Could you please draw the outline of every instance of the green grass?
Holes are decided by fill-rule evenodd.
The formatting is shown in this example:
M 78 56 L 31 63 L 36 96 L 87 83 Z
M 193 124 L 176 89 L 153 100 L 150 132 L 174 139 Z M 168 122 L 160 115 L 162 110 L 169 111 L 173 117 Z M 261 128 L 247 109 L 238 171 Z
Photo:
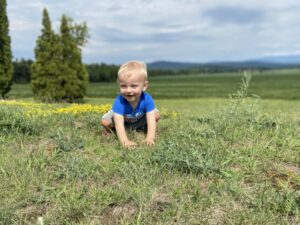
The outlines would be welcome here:
M 155 99 L 192 98 L 228 98 L 228 93 L 231 93 L 239 87 L 241 78 L 244 74 L 242 73 L 227 73 L 211 74 L 207 75 L 203 74 L 188 75 L 176 76 L 150 77 L 150 84 L 149 91 Z M 257 95 L 264 99 L 287 99 L 296 100 L 300 99 L 300 69 L 291 69 L 289 70 L 282 70 L 266 71 L 261 73 L 257 72 L 252 72 L 252 80 L 249 92 Z M 113 98 L 119 92 L 117 83 L 113 82 L 114 83 L 91 83 L 88 88 L 88 97 L 92 97 Z M 23 85 L 19 84 L 15 84 L 12 89 L 9 96 L 13 98 L 24 98 L 33 96 L 28 84 Z
M 132 132 L 128 135 L 140 145 L 134 150 L 122 149 L 114 135 L 106 139 L 100 135 L 99 119 L 101 115 L 89 114 L 80 116 L 60 115 L 33 119 L 22 117 L 22 109 L 14 106 L 0 106 L 0 202 L 0 224 L 41 224 L 40 219 L 46 224 L 276 224 L 299 224 L 300 192 L 300 137 L 299 105 L 296 101 L 268 100 L 258 101 L 254 99 L 243 98 L 243 90 L 232 100 L 212 99 L 185 99 L 157 100 L 158 105 L 169 110 L 176 109 L 181 115 L 175 120 L 163 117 L 158 124 L 158 137 L 155 147 L 149 148 L 142 143 L 143 135 Z M 87 102 L 106 103 L 112 99 L 102 99 L 88 98 Z M 281 111 L 283 105 L 290 111 Z
M 246 90 L 242 88 L 233 99 L 211 98 L 165 99 L 157 99 L 156 103 L 160 109 L 174 110 L 181 115 L 175 119 L 163 118 L 159 121 L 156 145 L 151 148 L 143 144 L 144 135 L 130 131 L 129 136 L 140 144 L 133 150 L 123 149 L 114 136 L 106 138 L 101 136 L 100 114 L 86 114 L 79 116 L 59 115 L 42 118 L 26 117 L 22 114 L 22 107 L 0 105 L 0 224 L 43 224 L 68 224 L 158 224 L 271 224 L 300 224 L 300 143 L 299 139 L 300 127 L 299 101 L 276 99 L 255 99 L 243 97 Z M 85 101 L 95 104 L 111 103 L 112 98 L 89 98 Z

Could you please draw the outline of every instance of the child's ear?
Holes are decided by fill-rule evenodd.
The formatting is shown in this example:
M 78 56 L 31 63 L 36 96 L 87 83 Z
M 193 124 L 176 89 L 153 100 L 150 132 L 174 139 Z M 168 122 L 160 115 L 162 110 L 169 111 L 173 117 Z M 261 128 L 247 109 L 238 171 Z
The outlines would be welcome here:
M 146 81 L 144 83 L 143 91 L 147 91 L 146 90 L 148 87 L 148 83 L 150 82 Z

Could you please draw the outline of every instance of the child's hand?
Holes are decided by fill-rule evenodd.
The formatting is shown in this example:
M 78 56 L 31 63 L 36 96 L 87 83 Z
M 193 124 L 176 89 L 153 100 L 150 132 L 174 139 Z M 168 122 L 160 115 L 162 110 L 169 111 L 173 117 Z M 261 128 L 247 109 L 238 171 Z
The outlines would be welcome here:
M 148 146 L 153 146 L 155 143 L 153 138 L 146 138 L 146 140 L 145 141 Z
M 129 148 L 134 148 L 137 144 L 135 142 L 128 140 L 123 143 L 124 147 Z

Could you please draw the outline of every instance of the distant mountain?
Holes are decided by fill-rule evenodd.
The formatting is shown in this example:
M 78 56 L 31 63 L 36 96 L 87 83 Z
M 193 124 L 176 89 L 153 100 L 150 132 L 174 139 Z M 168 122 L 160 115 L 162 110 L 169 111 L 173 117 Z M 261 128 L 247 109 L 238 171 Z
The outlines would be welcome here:
M 154 61 L 156 62 L 148 63 L 147 65 L 148 69 L 183 69 L 196 68 L 200 66 L 202 66 L 205 64 L 197 63 L 192 63 L 180 62 L 162 61 Z
M 253 60 L 241 61 L 229 61 L 219 62 L 197 63 L 181 62 L 161 61 L 157 61 L 147 64 L 148 69 L 195 69 L 204 68 L 211 69 L 209 68 L 232 69 L 267 69 L 286 68 L 300 66 L 300 55 L 291 55 L 289 56 L 271 56 Z
M 269 62 L 257 61 L 252 61 L 230 62 L 220 62 L 200 63 L 196 63 L 176 62 L 162 61 L 158 61 L 156 62 L 148 63 L 147 66 L 150 69 L 201 69 L 205 68 L 209 69 L 216 68 L 228 70 L 232 69 L 236 70 L 237 69 L 266 69 L 285 68 L 289 68 L 287 67 L 295 66 L 295 64 L 286 64 Z
M 284 64 L 300 64 L 300 55 L 282 55 L 280 56 L 267 56 L 263 58 L 259 59 L 259 61 L 268 62 Z

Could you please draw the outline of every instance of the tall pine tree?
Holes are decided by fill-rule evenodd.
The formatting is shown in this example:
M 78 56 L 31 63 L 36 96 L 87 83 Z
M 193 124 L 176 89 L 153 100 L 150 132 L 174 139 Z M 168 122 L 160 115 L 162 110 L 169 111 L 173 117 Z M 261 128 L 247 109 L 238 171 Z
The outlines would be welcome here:
M 32 71 L 31 84 L 34 95 L 38 98 L 44 101 L 56 101 L 60 99 L 64 94 L 60 90 L 58 78 L 61 73 L 61 55 L 62 51 L 60 43 L 60 37 L 54 33 L 51 27 L 51 23 L 48 12 L 45 8 L 43 11 L 42 26 L 43 24 L 42 34 L 38 37 L 35 50 L 35 61 L 32 65 Z
M 10 43 L 11 45 L 11 40 L 9 34 L 9 23 L 7 15 L 6 8 L 7 5 L 6 0 L 0 0 L 0 98 L 4 98 L 9 91 L 10 91 L 12 83 L 13 71 L 12 57 L 11 48 Z
M 66 90 L 66 94 L 65 98 L 69 101 L 81 101 L 86 93 L 88 82 L 88 73 L 81 59 L 81 51 L 79 47 L 80 43 L 86 39 L 86 32 L 84 33 L 85 26 L 77 25 L 72 25 L 72 20 L 66 16 L 64 14 L 61 19 L 60 35 L 61 39 L 62 51 L 62 61 L 64 68 L 64 73 L 61 74 L 61 78 L 63 81 L 63 85 L 62 89 Z M 76 35 L 79 33 L 72 32 L 76 30 L 82 30 L 83 32 L 81 36 Z

